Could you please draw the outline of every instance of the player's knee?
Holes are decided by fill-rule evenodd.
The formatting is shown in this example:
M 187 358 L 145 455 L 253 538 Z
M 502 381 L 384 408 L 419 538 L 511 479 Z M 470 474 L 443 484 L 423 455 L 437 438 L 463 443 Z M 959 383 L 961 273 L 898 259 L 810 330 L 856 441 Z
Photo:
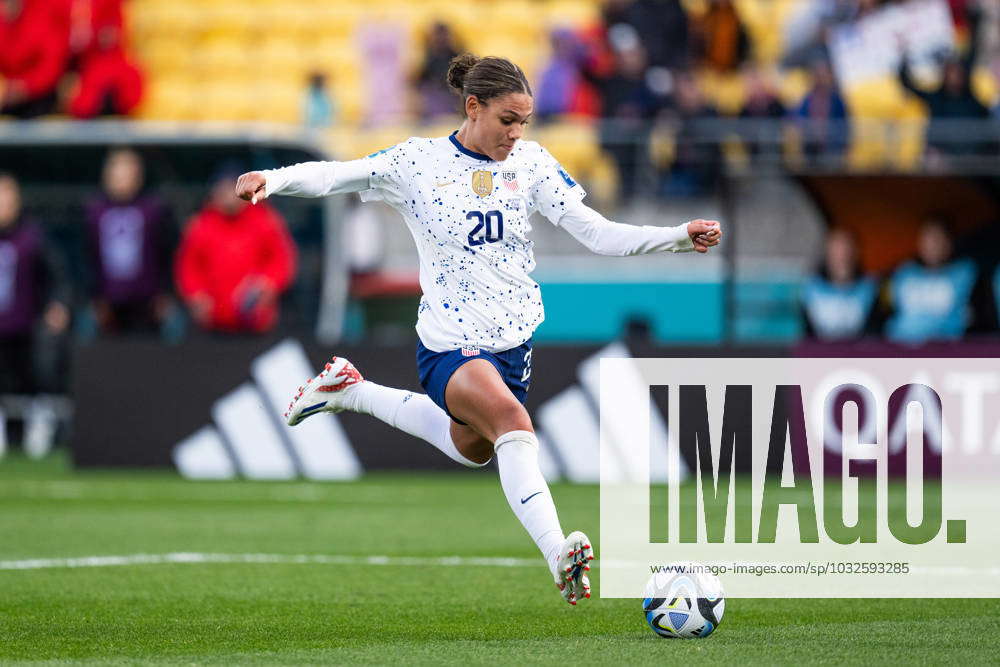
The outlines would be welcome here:
M 504 403 L 498 406 L 494 412 L 494 420 L 493 429 L 498 435 L 517 430 L 534 431 L 527 411 L 523 405 L 515 400 L 502 402 Z

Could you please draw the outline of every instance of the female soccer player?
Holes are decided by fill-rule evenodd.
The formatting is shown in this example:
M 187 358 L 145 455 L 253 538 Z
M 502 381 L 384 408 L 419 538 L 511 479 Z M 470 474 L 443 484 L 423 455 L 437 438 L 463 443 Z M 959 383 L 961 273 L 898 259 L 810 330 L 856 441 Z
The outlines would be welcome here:
M 588 562 L 594 557 L 590 540 L 579 530 L 564 537 L 550 492 L 538 466 L 538 442 L 524 404 L 531 374 L 531 335 L 544 318 L 539 286 L 528 276 L 535 266 L 528 217 L 536 211 L 598 254 L 622 256 L 663 251 L 706 251 L 719 243 L 721 232 L 718 222 L 697 220 L 671 228 L 612 223 L 582 203 L 585 192 L 544 148 L 532 141 L 520 141 L 533 109 L 532 93 L 522 69 L 505 59 L 464 54 L 453 59 L 447 76 L 449 85 L 462 97 L 465 118 L 461 128 L 445 138 L 415 138 L 361 159 L 344 162 L 312 162 L 240 176 L 236 194 L 254 203 L 275 194 L 310 197 L 360 191 L 362 201 L 384 201 L 401 213 L 417 245 L 423 294 L 418 310 L 417 371 L 426 396 L 367 382 L 348 360 L 336 357 L 294 397 L 285 416 L 292 427 L 313 414 L 348 410 L 370 415 L 430 443 L 457 462 L 470 467 L 484 466 L 496 455 L 502 487 L 511 508 L 543 554 L 565 600 L 572 604 L 589 597 Z

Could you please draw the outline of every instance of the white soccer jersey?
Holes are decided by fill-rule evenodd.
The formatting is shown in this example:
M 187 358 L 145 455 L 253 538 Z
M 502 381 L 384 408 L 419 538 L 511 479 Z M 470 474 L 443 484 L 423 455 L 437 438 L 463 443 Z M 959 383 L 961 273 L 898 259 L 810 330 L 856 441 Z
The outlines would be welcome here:
M 511 349 L 527 341 L 545 317 L 539 287 L 529 276 L 535 265 L 528 218 L 536 210 L 596 253 L 620 256 L 664 251 L 683 252 L 694 249 L 685 224 L 674 227 L 636 226 L 611 222 L 582 203 L 585 193 L 550 154 L 536 142 L 520 140 L 503 163 L 464 148 L 452 134 L 449 138 L 414 138 L 359 160 L 343 162 L 311 162 L 263 172 L 266 178 L 265 193 L 312 197 L 359 191 L 363 201 L 384 201 L 401 213 L 417 245 L 420 264 L 419 278 L 423 294 L 418 311 L 417 333 L 426 348 L 437 352 L 475 346 L 494 353 Z
M 333 163 L 306 163 L 336 165 L 330 172 L 322 194 L 359 190 L 363 201 L 384 201 L 401 213 L 416 243 L 420 262 L 419 279 L 423 293 L 418 310 L 417 332 L 424 345 L 435 352 L 472 346 L 495 352 L 511 349 L 527 341 L 545 316 L 539 286 L 529 275 L 535 265 L 528 218 L 536 210 L 555 224 L 569 205 L 580 202 L 586 193 L 537 142 L 519 141 L 506 160 L 499 162 L 464 148 L 453 136 L 437 138 L 414 138 L 358 161 Z M 268 194 L 321 194 L 305 190 L 302 176 L 288 172 L 307 165 L 266 172 Z

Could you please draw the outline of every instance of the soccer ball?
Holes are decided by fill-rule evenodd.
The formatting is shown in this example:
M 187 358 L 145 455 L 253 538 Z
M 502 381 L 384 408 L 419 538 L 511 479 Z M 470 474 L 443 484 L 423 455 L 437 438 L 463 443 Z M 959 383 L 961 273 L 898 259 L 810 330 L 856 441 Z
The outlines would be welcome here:
M 643 610 L 647 624 L 658 636 L 666 638 L 703 638 L 712 634 L 722 620 L 725 606 L 724 594 L 720 580 L 704 566 L 691 562 L 683 562 L 671 565 L 651 577 L 644 591 Z

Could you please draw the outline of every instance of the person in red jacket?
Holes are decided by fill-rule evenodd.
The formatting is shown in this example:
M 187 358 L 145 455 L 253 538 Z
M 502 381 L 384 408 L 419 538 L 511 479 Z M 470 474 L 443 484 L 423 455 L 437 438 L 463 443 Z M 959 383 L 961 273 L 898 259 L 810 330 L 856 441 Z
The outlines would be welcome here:
M 77 61 L 79 79 L 67 109 L 76 118 L 90 118 L 102 115 L 125 115 L 133 111 L 141 101 L 144 85 L 142 73 L 131 60 L 128 54 L 122 13 L 121 0 L 70 0 L 70 14 L 73 18 L 70 43 Z
M 0 95 L 0 114 L 26 118 L 53 113 L 58 103 L 57 86 L 66 69 L 69 52 L 69 26 L 64 4 L 58 0 L 0 0 Z
M 176 257 L 175 273 L 178 290 L 195 321 L 204 329 L 229 332 L 264 332 L 274 327 L 278 317 L 278 298 L 289 286 L 295 274 L 296 255 L 294 246 L 283 219 L 274 208 L 262 202 L 252 206 L 235 196 L 236 177 L 241 171 L 237 168 L 224 168 L 216 178 L 207 205 L 188 223 Z

